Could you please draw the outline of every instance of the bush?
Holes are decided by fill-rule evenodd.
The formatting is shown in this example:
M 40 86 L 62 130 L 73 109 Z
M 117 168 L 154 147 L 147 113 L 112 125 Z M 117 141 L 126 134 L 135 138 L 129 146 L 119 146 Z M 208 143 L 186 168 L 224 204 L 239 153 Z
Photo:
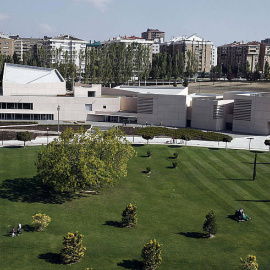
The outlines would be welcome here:
M 61 251 L 61 258 L 63 263 L 67 264 L 76 262 L 80 260 L 84 256 L 84 252 L 86 249 L 87 248 L 82 245 L 82 241 L 84 236 L 76 231 L 75 233 L 68 233 L 65 237 L 64 235 L 63 243 L 64 247 Z
M 158 243 L 157 242 L 155 239 L 153 239 L 143 247 L 141 254 L 141 255 L 143 259 L 144 269 L 150 270 L 154 270 L 155 269 L 160 265 L 162 261 L 161 254 L 161 247 L 162 245 Z
M 146 171 L 144 172 L 149 173 L 151 172 L 151 168 L 150 167 L 146 167 Z
M 256 256 L 252 255 L 248 255 L 246 259 L 244 261 L 241 257 L 240 259 L 241 263 L 241 269 L 248 270 L 257 270 L 258 268 L 258 264 L 256 258 Z
M 27 141 L 31 141 L 33 138 L 33 133 L 26 131 L 24 132 L 18 132 L 17 135 L 17 140 L 22 141 L 24 142 L 24 146 L 25 148 L 25 143 Z
M 178 166 L 178 162 L 172 162 L 172 164 L 173 168 L 177 168 Z
M 33 219 L 32 224 L 35 228 L 36 226 L 37 231 L 41 231 L 46 227 L 48 226 L 50 221 L 51 221 L 51 218 L 45 214 L 43 214 L 39 213 L 34 216 L 32 216 L 32 221 Z
M 147 157 L 151 157 L 151 155 L 152 155 L 150 150 L 147 150 Z
M 173 157 L 174 159 L 178 158 L 178 153 L 174 152 L 176 153 L 173 153 Z
M 217 230 L 217 225 L 215 216 L 213 211 L 212 210 L 206 215 L 206 219 L 203 225 L 203 229 L 206 233 L 207 231 L 208 237 L 214 236 L 216 234 Z
M 130 203 L 124 210 L 122 214 L 122 226 L 129 227 L 134 227 L 137 223 L 137 206 Z

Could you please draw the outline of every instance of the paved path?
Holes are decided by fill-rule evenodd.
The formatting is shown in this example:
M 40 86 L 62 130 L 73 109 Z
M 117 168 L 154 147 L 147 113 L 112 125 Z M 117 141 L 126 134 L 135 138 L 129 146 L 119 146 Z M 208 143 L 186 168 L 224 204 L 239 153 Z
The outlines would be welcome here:
M 236 135 L 230 134 L 233 138 L 232 142 L 227 143 L 227 148 L 230 149 L 241 149 L 252 150 L 265 151 L 269 151 L 269 147 L 264 145 L 264 140 L 270 138 L 266 136 L 258 136 Z M 209 141 L 192 140 L 187 142 L 187 146 L 192 146 L 214 148 L 226 148 L 226 143 L 223 142 Z M 35 146 L 44 144 L 45 145 L 50 142 L 59 136 L 40 136 L 30 142 L 26 142 L 26 146 Z M 172 140 L 171 138 L 157 137 L 152 140 L 149 140 L 149 144 L 168 145 L 173 145 Z M 23 146 L 23 142 L 15 140 L 6 141 L 0 142 L 0 147 L 4 147 Z M 147 142 L 139 136 L 128 136 L 127 138 L 131 143 L 138 144 L 146 144 Z M 185 145 L 185 141 L 180 140 L 176 140 L 176 142 L 174 145 Z

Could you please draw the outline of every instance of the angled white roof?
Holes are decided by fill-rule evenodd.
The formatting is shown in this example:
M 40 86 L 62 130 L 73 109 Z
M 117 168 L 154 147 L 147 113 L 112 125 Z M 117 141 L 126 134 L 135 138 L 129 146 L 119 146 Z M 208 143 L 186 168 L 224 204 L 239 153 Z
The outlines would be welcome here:
M 168 95 L 185 95 L 186 93 L 186 88 L 184 87 L 158 87 L 136 86 L 119 86 L 114 88 L 117 89 L 133 92 L 140 94 L 149 94 Z
M 56 69 L 53 69 L 37 67 L 21 65 L 6 63 L 4 69 L 3 83 L 4 82 L 20 84 L 30 84 L 45 83 L 49 83 L 64 82 L 64 79 Z

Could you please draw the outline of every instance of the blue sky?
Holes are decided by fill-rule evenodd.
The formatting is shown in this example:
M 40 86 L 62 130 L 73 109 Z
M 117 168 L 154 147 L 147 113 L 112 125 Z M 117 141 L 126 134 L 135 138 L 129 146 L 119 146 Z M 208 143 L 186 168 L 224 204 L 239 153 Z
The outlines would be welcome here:
M 235 41 L 252 41 L 270 38 L 270 0 L 257 1 L 245 0 L 194 0 L 190 1 L 174 0 L 138 0 L 134 1 L 128 0 L 10 0 L 1 2 L 0 9 L 0 31 L 10 35 L 17 34 L 23 37 L 32 37 L 55 36 L 61 34 L 70 34 L 86 40 L 103 40 L 120 35 L 139 35 L 148 28 L 156 28 L 165 32 L 166 40 L 181 35 L 191 35 L 195 33 L 199 36 L 212 41 L 217 46 Z

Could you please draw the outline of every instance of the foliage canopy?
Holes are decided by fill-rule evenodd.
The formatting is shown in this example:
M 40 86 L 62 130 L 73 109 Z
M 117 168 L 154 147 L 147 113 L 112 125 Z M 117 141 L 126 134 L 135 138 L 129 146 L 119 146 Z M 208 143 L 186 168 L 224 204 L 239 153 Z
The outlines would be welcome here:
M 106 184 L 113 185 L 117 178 L 127 175 L 127 162 L 135 153 L 134 149 L 124 136 L 122 132 L 114 128 L 104 132 L 97 128 L 93 133 L 81 129 L 75 132 L 71 128 L 67 128 L 60 136 L 58 140 L 55 140 L 47 145 L 42 147 L 38 154 L 38 158 L 36 164 L 38 175 L 46 186 L 52 187 L 55 191 L 70 192 L 80 191 L 86 188 L 99 188 Z
M 156 239 L 153 239 L 143 247 L 141 254 L 141 255 L 143 259 L 144 269 L 151 269 L 151 270 L 155 269 L 160 265 L 162 261 L 161 254 L 161 244 L 157 243 Z

